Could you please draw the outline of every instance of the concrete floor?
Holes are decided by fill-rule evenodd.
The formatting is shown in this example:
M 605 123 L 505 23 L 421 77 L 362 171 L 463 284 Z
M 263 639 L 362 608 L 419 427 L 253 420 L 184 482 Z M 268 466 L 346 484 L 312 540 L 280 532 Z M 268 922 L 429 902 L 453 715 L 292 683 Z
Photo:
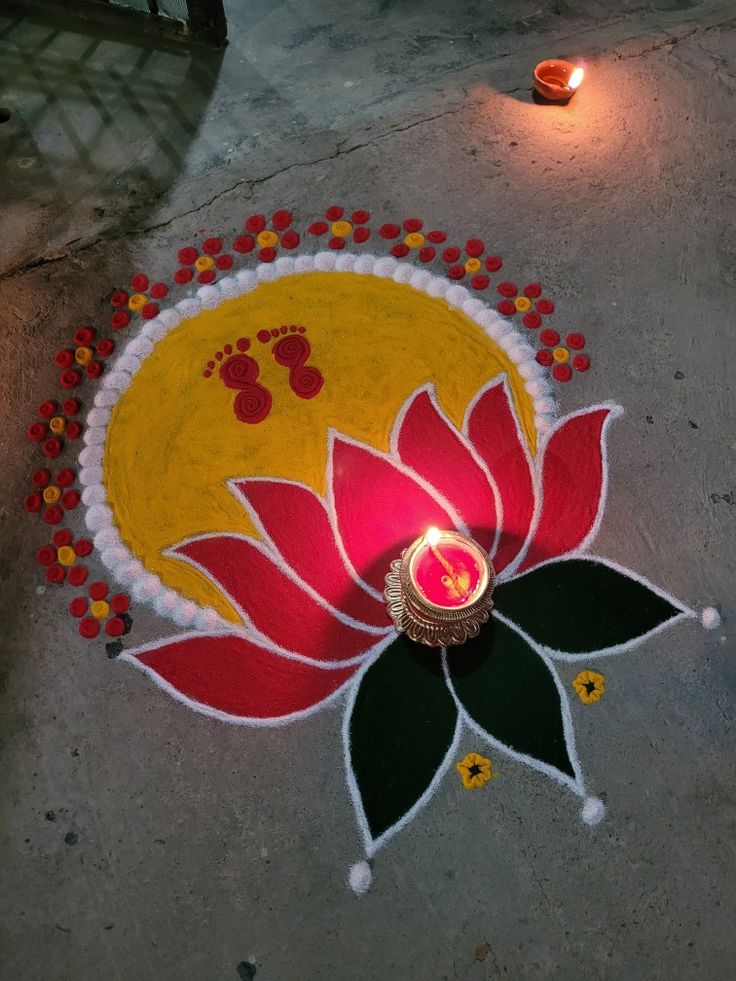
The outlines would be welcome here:
M 224 981 L 256 977 L 265 981 L 482 981 L 488 979 L 727 981 L 734 977 L 734 690 L 734 331 L 736 295 L 736 3 L 680 0 L 617 4 L 525 0 L 454 4 L 437 0 L 232 1 L 230 45 L 222 54 L 104 33 L 5 7 L 0 11 L 0 104 L 13 113 L 0 127 L 0 402 L 3 414 L 0 525 L 2 751 L 0 975 L 9 981 Z M 520 275 L 545 281 L 570 323 L 586 330 L 596 367 L 560 393 L 566 409 L 611 397 L 627 408 L 611 439 L 612 490 L 598 550 L 659 582 L 693 607 L 719 604 L 725 621 L 717 632 L 683 625 L 608 665 L 609 695 L 599 711 L 577 712 L 579 745 L 592 782 L 608 801 L 608 820 L 594 830 L 579 824 L 576 801 L 542 777 L 513 764 L 491 793 L 461 796 L 447 780 L 429 807 L 378 858 L 373 891 L 358 900 L 345 887 L 345 871 L 361 851 L 337 755 L 340 715 L 333 710 L 283 730 L 240 730 L 192 714 L 133 672 L 73 636 L 59 596 L 39 593 L 34 551 L 44 534 L 19 511 L 35 456 L 23 433 L 35 406 L 54 386 L 51 356 L 74 325 L 106 315 L 105 293 L 141 268 L 165 276 L 178 246 L 199 232 L 233 230 L 246 212 L 283 206 L 307 216 L 337 200 L 390 219 L 417 213 L 458 234 L 483 233 Z M 549 54 L 583 55 L 591 66 L 586 83 L 566 110 L 533 105 L 528 86 L 532 65 Z M 154 623 L 136 613 L 136 640 L 144 640 Z

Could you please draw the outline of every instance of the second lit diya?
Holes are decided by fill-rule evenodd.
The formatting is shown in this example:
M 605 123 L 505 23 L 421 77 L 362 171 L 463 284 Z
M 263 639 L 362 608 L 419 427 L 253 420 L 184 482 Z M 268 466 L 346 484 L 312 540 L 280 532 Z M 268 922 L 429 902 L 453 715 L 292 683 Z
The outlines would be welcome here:
M 478 635 L 481 625 L 488 620 L 492 606 L 492 593 L 495 583 L 495 574 L 485 551 L 473 540 L 457 532 L 430 528 L 425 535 L 420 536 L 391 565 L 391 570 L 386 577 L 385 595 L 389 614 L 398 629 L 417 642 L 436 647 L 456 645 Z

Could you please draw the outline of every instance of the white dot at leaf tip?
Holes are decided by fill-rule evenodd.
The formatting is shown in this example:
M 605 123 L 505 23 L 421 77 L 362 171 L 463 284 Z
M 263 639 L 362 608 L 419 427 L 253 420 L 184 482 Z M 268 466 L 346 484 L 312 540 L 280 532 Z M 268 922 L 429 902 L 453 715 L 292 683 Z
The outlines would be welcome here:
M 352 865 L 349 872 L 349 884 L 352 891 L 358 895 L 363 895 L 369 890 L 372 883 L 373 875 L 369 863 L 364 860 Z
M 606 809 L 604 804 L 599 798 L 593 797 L 589 797 L 585 799 L 583 807 L 581 811 L 581 817 L 584 823 L 590 826 L 596 825 L 602 821 L 605 815 Z
M 703 626 L 706 630 L 713 630 L 720 626 L 721 622 L 721 618 L 718 610 L 714 607 L 705 607 L 700 614 L 700 619 Z

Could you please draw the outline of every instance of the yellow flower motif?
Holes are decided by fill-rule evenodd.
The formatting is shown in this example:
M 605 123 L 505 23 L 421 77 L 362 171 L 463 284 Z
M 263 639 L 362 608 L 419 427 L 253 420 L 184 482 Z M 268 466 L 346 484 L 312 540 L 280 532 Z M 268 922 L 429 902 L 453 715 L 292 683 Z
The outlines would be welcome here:
M 78 364 L 85 365 L 92 359 L 94 351 L 90 347 L 84 346 L 79 346 L 75 352 L 75 359 Z
M 559 347 L 554 349 L 552 353 L 554 358 L 555 362 L 560 363 L 566 363 L 569 359 L 569 351 L 565 348 Z
M 466 260 L 464 267 L 467 273 L 474 274 L 478 272 L 481 268 L 481 263 L 479 259 L 475 257 L 471 257 Z
M 214 259 L 208 255 L 198 256 L 194 264 L 196 270 L 199 272 L 205 271 L 214 267 Z
M 94 618 L 102 620 L 106 619 L 110 612 L 110 605 L 104 600 L 95 600 L 90 606 L 90 613 Z
M 404 238 L 404 242 L 409 248 L 416 249 L 421 248 L 425 243 L 425 236 L 419 232 L 410 232 Z
M 572 683 L 575 690 L 583 703 L 588 704 L 598 702 L 603 696 L 605 692 L 605 677 L 601 674 L 597 672 L 587 670 L 579 673 Z
M 468 790 L 481 787 L 490 780 L 495 778 L 499 775 L 493 768 L 491 761 L 475 753 L 468 753 L 456 766 L 461 777 L 464 788 Z
M 515 307 L 518 312 L 528 312 L 532 307 L 531 301 L 528 297 L 524 296 L 519 296 L 515 298 L 514 303 Z
M 55 485 L 49 485 L 44 488 L 42 496 L 45 503 L 49 505 L 53 505 L 57 503 L 61 496 L 61 490 Z
M 331 229 L 333 236 L 341 238 L 346 238 L 350 236 L 352 231 L 352 226 L 350 222 L 343 220 L 338 220 L 332 224 Z
M 270 230 L 262 230 L 257 236 L 257 243 L 261 248 L 272 247 L 276 246 L 279 241 L 279 236 L 274 232 Z
M 146 294 L 134 293 L 129 297 L 128 306 L 131 310 L 136 311 L 140 310 L 148 302 Z
M 55 434 L 60 434 L 64 432 L 66 425 L 66 419 L 62 416 L 54 416 L 49 421 L 49 429 Z

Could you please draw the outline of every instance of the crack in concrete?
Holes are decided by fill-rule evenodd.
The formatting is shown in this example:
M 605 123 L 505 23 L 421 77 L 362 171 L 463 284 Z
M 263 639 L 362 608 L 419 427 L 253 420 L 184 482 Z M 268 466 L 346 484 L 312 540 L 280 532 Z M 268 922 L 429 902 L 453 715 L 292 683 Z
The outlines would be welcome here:
M 736 23 L 736 18 L 731 18 L 727 20 L 702 27 L 697 25 L 679 34 L 674 34 L 639 50 L 629 53 L 617 53 L 617 60 L 627 60 L 644 56 L 648 54 L 668 47 L 672 50 L 681 43 L 695 36 L 701 36 L 713 30 L 733 27 Z

